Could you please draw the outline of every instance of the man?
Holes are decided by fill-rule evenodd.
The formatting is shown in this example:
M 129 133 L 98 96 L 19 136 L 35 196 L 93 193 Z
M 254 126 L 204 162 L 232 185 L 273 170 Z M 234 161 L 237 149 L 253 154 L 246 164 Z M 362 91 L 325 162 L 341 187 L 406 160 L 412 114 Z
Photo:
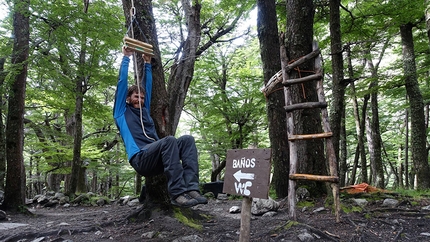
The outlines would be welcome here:
M 114 119 L 124 142 L 130 164 L 141 176 L 151 176 L 164 173 L 167 177 L 168 189 L 171 199 L 173 205 L 184 207 L 190 207 L 199 204 L 205 204 L 209 201 L 199 193 L 199 186 L 197 149 L 193 137 L 188 135 L 182 136 L 177 139 L 171 135 L 161 139 L 160 140 L 156 132 L 154 123 L 150 115 L 150 106 L 152 87 L 152 77 L 151 56 L 143 55 L 144 63 L 144 70 L 145 74 L 140 87 L 135 85 L 127 88 L 128 69 L 130 58 L 134 52 L 124 47 L 122 50 L 123 55 L 115 97 L 114 112 Z

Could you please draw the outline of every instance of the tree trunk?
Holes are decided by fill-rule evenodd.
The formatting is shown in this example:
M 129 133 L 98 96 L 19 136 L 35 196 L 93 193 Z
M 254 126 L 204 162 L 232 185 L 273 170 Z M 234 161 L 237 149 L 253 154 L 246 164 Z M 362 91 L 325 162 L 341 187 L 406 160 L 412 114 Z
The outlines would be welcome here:
M 8 103 L 8 111 L 6 127 L 6 151 L 7 167 L 5 193 L 4 203 L 2 205 L 5 209 L 19 210 L 19 208 L 25 205 L 25 190 L 26 182 L 23 152 L 24 134 L 24 119 L 25 95 L 27 72 L 27 61 L 29 53 L 29 9 L 30 1 L 14 1 L 15 11 L 13 15 L 14 42 L 12 54 L 12 64 L 16 74 L 12 83 Z
M 280 90 L 267 95 L 267 112 L 270 143 L 271 141 L 273 172 L 272 185 L 278 198 L 282 198 L 288 196 L 289 153 L 286 120 L 286 114 L 283 108 L 285 100 L 284 93 L 281 86 Z M 266 84 L 271 77 L 281 69 L 281 63 L 280 59 L 276 10 L 276 5 L 275 0 L 257 0 L 258 11 L 257 20 L 257 24 L 258 36 L 260 44 L 260 52 L 263 68 L 264 83 Z
M 129 37 L 145 42 L 152 45 L 154 54 L 151 64 L 152 64 L 153 84 L 153 92 L 151 104 L 151 116 L 154 121 L 158 135 L 161 138 L 173 134 L 169 112 L 169 99 L 165 85 L 163 67 L 161 61 L 161 56 L 159 48 L 155 23 L 152 8 L 152 4 L 150 0 L 145 0 L 141 1 L 135 1 L 136 16 L 136 20 L 133 24 L 133 33 L 129 33 Z M 145 177 L 146 189 L 146 199 L 152 204 L 159 204 L 162 206 L 168 206 L 170 203 L 167 187 L 167 182 L 163 174 L 158 176 L 150 177 Z M 122 2 L 127 26 L 130 26 L 130 17 L 131 1 L 123 0 Z M 139 73 L 139 78 L 142 78 L 142 74 L 143 58 L 138 54 L 136 60 Z M 140 30 L 144 31 L 143 34 Z
M 86 179 L 86 169 L 83 165 L 83 162 L 81 156 L 82 141 L 83 133 L 82 128 L 83 120 L 82 116 L 83 108 L 83 99 L 87 88 L 86 85 L 89 79 L 89 77 L 84 70 L 85 69 L 87 54 L 86 47 L 87 41 L 86 32 L 83 30 L 80 42 L 81 48 L 79 58 L 78 75 L 75 80 L 75 88 L 74 92 L 75 96 L 75 108 L 73 116 L 74 117 L 73 136 L 74 143 L 73 146 L 73 157 L 71 165 L 71 173 L 69 186 L 66 189 L 66 194 L 73 194 L 76 192 L 83 193 L 87 192 Z M 85 2 L 83 12 L 86 14 L 88 10 L 89 1 L 85 0 L 83 1 Z
M 357 137 L 357 141 L 358 143 L 356 153 L 356 159 L 354 159 L 353 177 L 352 176 L 349 184 L 354 184 L 356 180 L 356 169 L 358 165 L 358 161 L 357 159 L 360 159 L 361 173 L 361 182 L 368 183 L 367 176 L 367 165 L 365 148 L 364 143 L 365 122 L 367 106 L 370 95 L 366 95 L 363 100 L 362 115 L 360 119 L 360 112 L 357 98 L 356 93 L 355 85 L 355 81 L 353 80 L 350 84 L 351 91 L 352 95 L 353 105 L 353 110 L 355 122 Z M 351 55 L 349 45 L 347 51 L 348 68 L 349 78 L 354 79 L 354 74 Z
M 409 111 L 407 108 L 405 111 L 405 149 L 404 154 L 405 152 L 404 163 L 404 168 L 405 184 L 405 188 L 407 189 L 411 187 L 410 185 L 409 172 Z
M 430 172 L 428 162 L 428 156 L 426 146 L 426 132 L 425 128 L 424 105 L 423 98 L 419 86 L 417 78 L 415 59 L 414 50 L 413 35 L 412 31 L 413 25 L 409 23 L 400 26 L 400 30 L 403 49 L 402 53 L 403 55 L 403 64 L 405 80 L 405 84 L 408 97 L 409 97 L 411 114 L 411 150 L 413 163 L 416 176 L 416 188 L 420 190 L 427 189 L 430 187 Z
M 341 137 L 341 131 L 343 119 L 345 111 L 344 98 L 345 100 L 345 90 L 346 84 L 344 83 L 343 64 L 343 49 L 341 37 L 340 20 L 340 0 L 329 0 L 330 10 L 330 31 L 332 68 L 332 90 L 333 94 L 330 117 L 330 127 L 333 133 L 333 137 L 332 139 L 337 159 L 341 164 L 344 163 L 341 167 L 339 176 L 341 185 L 344 185 L 346 173 L 345 166 L 347 160 L 339 160 L 340 145 L 340 141 L 346 137 Z
M 287 0 L 287 29 L 286 34 L 287 38 L 287 54 L 288 60 L 296 60 L 312 52 L 314 9 L 312 0 L 305 0 L 299 1 Z M 327 174 L 327 166 L 324 151 L 323 139 L 315 140 L 297 141 L 297 156 L 299 161 L 298 166 L 298 172 L 325 175 Z M 320 113 L 310 109 L 307 109 L 293 112 L 295 124 L 294 131 L 298 134 L 313 134 L 322 132 Z M 302 85 L 295 85 L 290 87 L 292 103 L 314 102 L 318 101 L 315 83 L 310 82 Z M 307 62 L 300 66 L 300 73 L 296 70 L 292 70 L 289 75 L 290 79 L 307 76 L 314 71 L 314 62 Z M 321 182 L 316 182 L 304 181 L 297 184 L 302 185 L 307 185 L 311 193 L 316 196 L 327 193 L 326 185 Z
M 199 1 L 181 0 L 182 6 L 186 20 L 187 32 L 186 40 L 182 44 L 181 55 L 177 57 L 176 62 L 172 65 L 170 78 L 169 78 L 167 90 L 169 94 L 169 112 L 171 119 L 171 123 L 172 133 L 174 134 L 178 125 L 180 116 L 184 105 L 186 95 L 194 73 L 194 67 L 196 58 L 196 54 L 200 43 L 201 35 L 200 13 L 201 7 Z M 194 2 L 194 6 L 190 4 Z
M 3 95 L 5 91 L 3 87 L 4 87 L 4 82 L 6 75 L 5 71 L 4 70 L 5 58 L 0 58 L 0 190 L 4 190 L 5 186 L 4 182 L 6 171 L 6 154 L 5 133 L 5 127 L 3 121 L 3 116 L 4 110 L 6 107 L 3 102 Z
M 371 179 L 373 184 L 377 187 L 383 188 L 385 187 L 383 166 L 382 163 L 382 141 L 380 133 L 379 116 L 378 91 L 378 68 L 380 61 L 375 66 L 371 57 L 366 59 L 368 65 L 371 72 L 371 76 L 373 80 L 369 85 L 371 105 L 371 115 L 369 115 L 370 120 L 369 126 L 370 130 L 367 130 L 368 134 L 368 139 L 369 147 L 372 147 L 372 149 L 369 148 L 371 166 L 372 170 L 372 175 Z M 371 56 L 370 47 L 367 47 L 365 51 L 366 56 Z M 384 46 L 381 56 L 382 56 L 385 50 Z

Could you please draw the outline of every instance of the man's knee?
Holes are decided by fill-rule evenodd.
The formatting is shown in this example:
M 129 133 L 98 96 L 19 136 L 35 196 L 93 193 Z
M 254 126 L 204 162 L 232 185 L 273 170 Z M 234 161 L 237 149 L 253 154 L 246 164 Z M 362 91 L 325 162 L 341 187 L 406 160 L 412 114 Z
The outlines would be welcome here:
M 184 135 L 179 138 L 181 141 L 182 142 L 189 144 L 194 144 L 195 142 L 195 140 L 193 136 L 189 135 Z
M 176 138 L 173 136 L 167 136 L 164 138 L 164 142 L 166 145 L 170 145 L 173 144 L 177 142 Z

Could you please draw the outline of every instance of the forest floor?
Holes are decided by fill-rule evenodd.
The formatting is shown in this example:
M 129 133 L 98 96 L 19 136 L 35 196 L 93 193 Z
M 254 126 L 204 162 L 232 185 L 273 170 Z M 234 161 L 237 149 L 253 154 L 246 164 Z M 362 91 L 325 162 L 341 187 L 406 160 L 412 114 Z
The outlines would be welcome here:
M 184 222 L 171 211 L 152 210 L 150 218 L 142 220 L 126 219 L 141 206 L 113 205 L 107 205 L 98 207 L 90 206 L 78 206 L 50 208 L 34 208 L 30 209 L 34 215 L 30 216 L 21 214 L 7 214 L 7 220 L 0 221 L 0 241 L 31 241 L 35 242 L 46 241 L 102 241 L 197 241 L 220 242 L 239 241 L 240 233 L 241 213 L 230 213 L 229 209 L 233 206 L 242 206 L 242 200 L 226 200 L 210 199 L 207 205 L 198 205 L 189 209 L 180 209 L 184 214 L 188 214 L 188 222 Z M 313 201 L 313 207 L 303 208 L 297 208 L 297 221 L 293 222 L 288 217 L 287 209 L 281 207 L 274 216 L 251 216 L 250 241 L 367 241 L 371 242 L 406 241 L 430 241 L 430 211 L 421 209 L 430 204 L 430 200 L 425 199 L 415 200 L 403 197 L 397 199 L 401 202 L 394 208 L 382 207 L 382 200 L 371 200 L 363 209 L 356 209 L 348 205 L 343 198 L 342 208 L 349 207 L 350 212 L 341 211 L 340 222 L 336 222 L 335 217 L 330 208 L 324 207 L 324 201 Z M 4 229 L 8 222 L 21 227 Z M 316 212 L 316 208 L 323 208 Z

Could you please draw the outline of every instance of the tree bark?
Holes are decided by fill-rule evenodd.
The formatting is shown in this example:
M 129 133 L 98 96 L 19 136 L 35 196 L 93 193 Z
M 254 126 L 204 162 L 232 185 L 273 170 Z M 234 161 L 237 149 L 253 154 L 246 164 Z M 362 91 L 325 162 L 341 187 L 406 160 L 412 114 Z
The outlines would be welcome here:
M 382 158 L 382 141 L 380 131 L 379 116 L 378 93 L 378 83 L 377 68 L 373 65 L 372 58 L 367 60 L 371 71 L 373 80 L 369 86 L 369 90 L 371 90 L 371 118 L 369 128 L 371 129 L 369 134 L 372 138 L 368 141 L 372 143 L 373 150 L 370 154 L 370 158 L 372 170 L 372 183 L 377 187 L 381 188 L 385 188 L 384 175 L 383 165 Z M 367 49 L 366 51 L 369 57 L 370 55 L 370 49 Z
M 153 92 L 151 104 L 151 117 L 153 118 L 159 138 L 162 138 L 168 135 L 174 135 L 173 131 L 171 127 L 171 120 L 169 112 L 169 97 L 165 86 L 163 69 L 161 61 L 161 56 L 158 42 L 154 16 L 153 17 L 152 2 L 149 0 L 144 0 L 142 1 L 135 1 L 135 14 L 136 21 L 132 23 L 132 33 L 128 33 L 130 37 L 152 45 L 154 54 L 151 61 L 153 78 Z M 146 191 L 146 199 L 151 204 L 159 204 L 162 206 L 167 206 L 170 204 L 169 196 L 167 190 L 167 182 L 163 174 L 158 176 L 150 177 L 145 177 Z M 131 1 L 123 0 L 123 8 L 126 19 L 126 26 L 131 26 L 130 9 L 132 8 Z M 143 60 L 140 55 L 136 55 L 136 60 L 139 80 L 141 79 L 143 74 L 141 67 L 143 66 Z M 135 190 L 140 192 L 142 187 L 135 186 Z M 140 81 L 136 79 L 135 82 Z
M 272 152 L 273 176 L 271 184 L 275 191 L 278 198 L 286 197 L 288 193 L 289 155 L 286 119 L 286 114 L 283 108 L 285 99 L 283 90 L 281 85 L 276 91 L 267 95 L 267 112 L 269 132 L 269 136 L 271 144 Z M 260 46 L 260 53 L 263 66 L 264 85 L 275 74 L 281 69 L 281 64 L 279 50 L 278 32 L 276 12 L 276 4 L 275 0 L 257 0 L 258 13 L 257 14 L 257 27 Z
M 345 139 L 345 137 L 341 137 L 341 131 L 343 119 L 345 111 L 344 99 L 346 86 L 343 81 L 344 77 L 343 70 L 343 51 L 340 26 L 340 0 L 329 0 L 330 10 L 330 31 L 332 68 L 332 88 L 333 94 L 330 117 L 330 126 L 333 133 L 333 137 L 332 139 L 337 159 L 341 165 L 339 175 L 341 187 L 345 184 L 346 171 L 345 169 L 346 159 L 340 160 L 340 141 Z
M 4 182 L 6 171 L 6 154 L 5 133 L 5 128 L 3 120 L 3 116 L 4 110 L 6 107 L 3 102 L 3 94 L 5 91 L 4 86 L 3 86 L 6 75 L 5 71 L 4 70 L 4 66 L 6 59 L 4 58 L 0 58 L 0 190 L 4 190 L 5 186 Z
M 354 161 L 354 165 L 349 185 L 354 184 L 356 180 L 356 172 L 358 165 L 358 159 L 360 159 L 360 164 L 362 168 L 361 171 L 361 182 L 368 183 L 367 176 L 367 165 L 365 148 L 364 143 L 364 136 L 365 128 L 364 121 L 366 117 L 366 113 L 368 101 L 370 97 L 368 94 L 364 97 L 362 109 L 362 115 L 360 118 L 360 113 L 359 106 L 356 94 L 355 84 L 353 80 L 350 84 L 350 87 L 352 95 L 353 105 L 353 109 L 357 138 L 358 145 L 357 146 L 356 153 Z M 352 80 L 354 78 L 354 74 L 350 48 L 349 44 L 347 50 L 348 72 L 349 76 Z
M 313 34 L 314 9 L 312 0 L 305 0 L 299 1 L 287 0 L 287 29 L 286 33 L 287 39 L 287 54 L 288 60 L 296 60 L 312 52 Z M 297 156 L 299 161 L 298 168 L 298 173 L 307 173 L 323 175 L 327 175 L 327 166 L 324 151 L 323 139 L 315 140 L 297 141 Z M 308 109 L 293 112 L 295 125 L 294 132 L 300 134 L 313 134 L 322 132 L 321 119 L 320 112 Z M 289 87 L 292 95 L 292 103 L 317 102 L 318 100 L 315 83 L 313 82 L 308 82 L 301 85 L 296 85 Z M 314 63 L 310 61 L 300 66 L 300 68 L 291 71 L 289 74 L 290 79 L 302 77 L 310 75 L 314 70 Z M 318 182 L 311 182 L 305 181 L 298 184 L 300 185 L 307 185 L 311 193 L 316 196 L 327 193 L 325 184 Z
M 7 209 L 16 210 L 25 205 L 25 190 L 26 182 L 23 152 L 24 134 L 25 91 L 26 87 L 27 71 L 27 61 L 29 54 L 29 10 L 30 0 L 16 0 L 14 3 L 13 25 L 14 35 L 14 42 L 12 56 L 12 64 L 17 74 L 14 78 L 9 95 L 8 104 L 8 111 L 6 127 L 6 151 L 7 167 L 5 193 L 4 203 L 1 205 Z
M 180 116 L 184 105 L 186 95 L 192 79 L 193 78 L 195 61 L 197 57 L 196 54 L 197 53 L 201 38 L 201 29 L 200 16 L 201 4 L 197 1 L 181 0 L 182 6 L 186 20 L 187 32 L 187 36 L 182 45 L 180 58 L 178 54 L 178 56 L 171 68 L 171 74 L 168 83 L 167 90 L 169 94 L 169 113 L 171 117 L 171 125 L 172 133 L 174 134 L 178 125 Z
M 419 86 L 417 78 L 412 30 L 413 26 L 410 22 L 400 26 L 400 32 L 403 49 L 402 53 L 403 57 L 403 65 L 406 90 L 410 101 L 411 129 L 411 151 L 414 168 L 416 176 L 416 188 L 420 190 L 428 189 L 430 186 L 430 172 L 428 162 L 428 153 L 426 147 L 426 131 L 425 127 L 424 104 L 422 95 Z

